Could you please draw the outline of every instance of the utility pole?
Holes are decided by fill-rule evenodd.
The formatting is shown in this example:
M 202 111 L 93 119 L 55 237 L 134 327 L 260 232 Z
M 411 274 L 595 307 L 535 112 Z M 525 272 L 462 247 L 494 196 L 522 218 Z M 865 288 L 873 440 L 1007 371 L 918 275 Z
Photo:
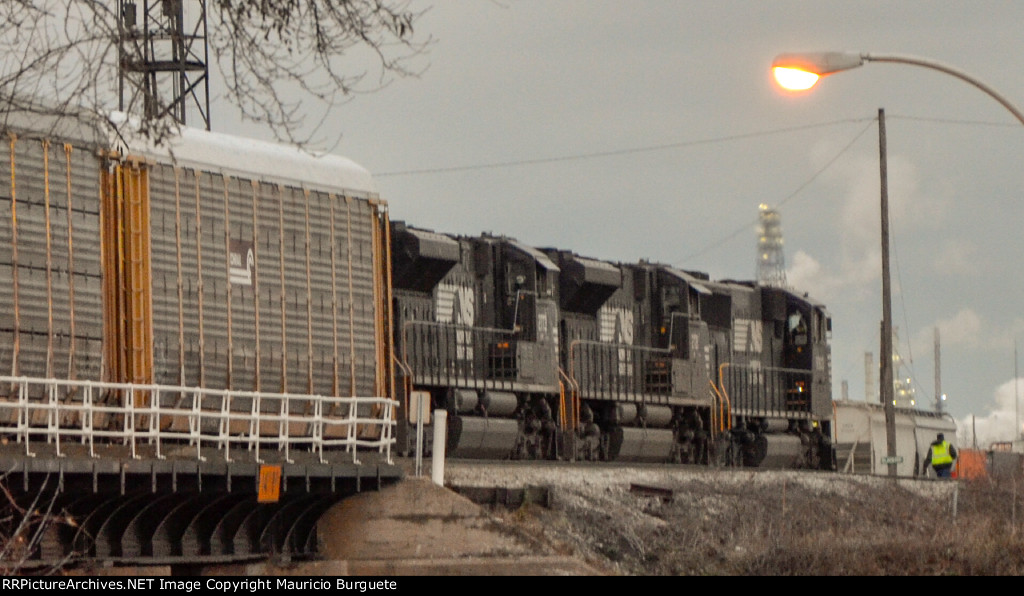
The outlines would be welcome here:
M 872 353 L 870 352 L 865 352 L 865 402 L 870 403 L 874 403 L 874 392 L 872 388 L 874 384 L 874 369 Z
M 880 160 L 881 231 L 882 269 L 882 307 L 883 313 L 881 335 L 881 360 L 880 397 L 884 405 L 887 449 L 888 475 L 895 477 L 897 472 L 895 437 L 895 413 L 893 399 L 894 386 L 892 364 L 892 327 L 889 249 L 889 229 L 887 183 L 887 158 L 884 110 L 880 108 L 878 112 Z
M 935 408 L 937 413 L 942 413 L 943 409 L 943 402 L 941 388 L 940 348 L 940 340 L 939 329 L 937 326 L 934 331 L 934 354 L 935 368 L 934 372 L 935 380 Z

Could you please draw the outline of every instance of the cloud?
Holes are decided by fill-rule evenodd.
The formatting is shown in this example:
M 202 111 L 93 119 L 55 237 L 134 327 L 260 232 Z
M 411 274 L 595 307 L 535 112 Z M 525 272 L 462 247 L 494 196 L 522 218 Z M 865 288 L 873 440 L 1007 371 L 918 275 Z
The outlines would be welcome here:
M 788 284 L 798 291 L 809 293 L 817 299 L 830 303 L 841 297 L 862 297 L 874 290 L 875 281 L 879 275 L 879 256 L 877 252 L 867 252 L 858 260 L 844 262 L 837 271 L 824 267 L 819 261 L 805 251 L 799 250 L 793 256 L 786 273 Z
M 985 416 L 969 415 L 957 421 L 959 444 L 965 447 L 972 446 L 987 450 L 993 442 L 1006 441 L 1016 438 L 1014 434 L 1019 434 L 1015 429 L 1019 428 L 1020 414 L 1015 399 L 1020 391 L 1024 389 L 1024 380 L 1015 378 L 997 387 L 993 396 L 995 405 Z
M 960 239 L 949 238 L 933 256 L 932 266 L 935 272 L 945 275 L 966 275 L 976 270 L 977 266 L 977 247 L 974 243 Z
M 990 337 L 990 333 L 983 333 L 982 329 L 984 325 L 982 317 L 971 308 L 963 308 L 951 317 L 938 320 L 935 324 L 920 330 L 914 335 L 912 345 L 918 346 L 931 345 L 934 341 L 934 328 L 939 329 L 941 347 L 946 348 L 958 347 L 970 349 L 977 349 L 983 347 L 980 341 L 982 337 Z

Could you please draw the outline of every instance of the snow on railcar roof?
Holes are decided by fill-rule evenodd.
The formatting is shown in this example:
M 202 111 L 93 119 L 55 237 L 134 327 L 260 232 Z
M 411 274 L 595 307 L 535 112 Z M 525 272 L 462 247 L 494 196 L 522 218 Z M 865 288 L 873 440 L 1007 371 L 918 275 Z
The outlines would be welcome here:
M 378 194 L 376 184 L 369 171 L 349 158 L 327 153 L 317 154 L 292 146 L 192 128 L 183 127 L 178 135 L 157 146 L 145 139 L 126 135 L 116 144 L 125 149 L 126 155 L 136 155 L 160 161 L 169 160 L 176 165 L 241 177 L 282 183 L 289 186 L 374 197 Z

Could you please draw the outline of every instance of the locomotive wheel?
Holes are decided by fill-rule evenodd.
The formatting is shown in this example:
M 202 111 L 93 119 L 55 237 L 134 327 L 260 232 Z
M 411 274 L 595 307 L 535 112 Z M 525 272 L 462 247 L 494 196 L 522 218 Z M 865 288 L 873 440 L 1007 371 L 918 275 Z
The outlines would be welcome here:
M 744 467 L 758 467 L 767 455 L 768 447 L 768 439 L 762 434 L 758 434 L 748 443 L 743 446 L 742 451 L 742 462 Z

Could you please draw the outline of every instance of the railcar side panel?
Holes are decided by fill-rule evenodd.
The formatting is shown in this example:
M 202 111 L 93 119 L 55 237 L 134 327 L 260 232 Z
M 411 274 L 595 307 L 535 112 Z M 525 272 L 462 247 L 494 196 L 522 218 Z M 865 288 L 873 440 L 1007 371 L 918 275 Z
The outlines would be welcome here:
M 384 390 L 377 321 L 389 315 L 378 308 L 387 255 L 378 241 L 385 214 L 367 200 L 264 182 L 260 180 L 153 163 L 151 169 L 154 341 L 158 349 L 153 376 L 157 382 L 201 387 L 314 395 L 375 395 Z M 275 400 L 264 400 L 259 407 L 270 414 L 283 406 Z M 250 411 L 253 406 L 249 398 L 239 398 L 233 406 L 239 411 Z M 247 430 L 244 420 L 238 421 L 238 433 Z M 299 406 L 311 411 L 313 403 Z
M 358 169 L 338 158 L 319 169 L 255 173 L 202 164 L 216 143 L 199 136 L 180 146 L 183 165 L 169 154 L 144 149 L 136 154 L 112 150 L 97 141 L 53 138 L 9 132 L 0 192 L 0 264 L 0 299 L 11 306 L 0 313 L 0 332 L 8 337 L 0 346 L 0 370 L 9 375 L 324 396 L 391 395 L 390 266 L 386 207 L 362 186 L 350 194 L 341 188 L 316 189 L 331 166 L 340 165 L 339 177 L 361 181 Z M 285 406 L 273 399 L 254 407 L 249 396 L 232 400 L 230 411 L 280 413 Z M 253 432 L 243 415 L 231 422 L 233 433 Z M 96 397 L 99 403 L 120 403 L 124 396 L 115 391 Z M 188 397 L 163 393 L 166 406 L 183 404 Z M 51 424 L 43 410 L 37 410 L 28 424 Z M 135 405 L 146 405 L 149 391 L 133 391 Z M 283 164 L 307 165 L 311 158 L 280 159 Z M 221 399 L 208 397 L 203 407 L 222 408 Z M 64 399 L 72 403 L 83 398 L 73 390 Z M 95 414 L 95 425 L 107 424 L 106 414 Z M 190 422 L 183 418 L 169 423 L 186 429 Z M 315 404 L 288 405 L 312 412 Z
M 0 369 L 5 375 L 83 379 L 99 379 L 103 366 L 103 293 L 100 251 L 100 215 L 99 194 L 101 163 L 92 147 L 84 141 L 40 138 L 36 135 L 8 133 L 5 159 L 0 160 L 0 251 L 0 302 L 7 306 L 0 313 Z M 37 415 L 30 423 L 44 423 Z M 74 401 L 73 394 L 61 398 Z

